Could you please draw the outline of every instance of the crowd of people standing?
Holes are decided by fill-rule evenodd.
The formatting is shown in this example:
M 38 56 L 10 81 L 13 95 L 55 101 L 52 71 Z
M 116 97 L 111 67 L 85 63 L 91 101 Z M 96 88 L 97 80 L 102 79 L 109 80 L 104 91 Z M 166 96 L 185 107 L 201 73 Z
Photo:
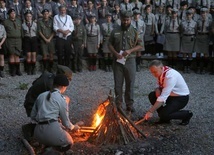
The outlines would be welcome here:
M 104 62 L 104 69 L 111 72 L 111 65 L 114 58 L 108 46 L 108 42 L 111 32 L 121 24 L 121 13 L 128 11 L 132 13 L 132 20 L 131 24 L 138 32 L 138 37 L 142 39 L 143 45 L 142 49 L 136 52 L 136 70 L 140 71 L 141 55 L 147 56 L 156 55 L 158 59 L 166 56 L 169 66 L 175 67 L 179 57 L 183 66 L 183 71 L 186 73 L 190 72 L 190 67 L 193 60 L 195 60 L 197 73 L 203 74 L 208 65 L 210 66 L 210 73 L 213 74 L 214 70 L 213 50 L 212 45 L 214 29 L 213 19 L 214 11 L 214 1 L 212 0 L 153 0 L 108 0 L 58 0 L 54 1 L 50 0 L 0 0 L 0 77 L 4 77 L 4 55 L 8 56 L 10 71 L 10 76 L 21 75 L 20 66 L 20 57 L 23 53 L 26 58 L 25 72 L 29 75 L 35 74 L 35 70 L 37 54 L 42 54 L 43 70 L 52 70 L 53 66 L 54 56 L 55 52 L 58 59 L 58 64 L 68 66 L 75 72 L 77 71 L 82 72 L 82 57 L 84 53 L 88 53 L 88 67 L 90 71 L 96 70 L 97 58 L 97 54 L 102 54 Z

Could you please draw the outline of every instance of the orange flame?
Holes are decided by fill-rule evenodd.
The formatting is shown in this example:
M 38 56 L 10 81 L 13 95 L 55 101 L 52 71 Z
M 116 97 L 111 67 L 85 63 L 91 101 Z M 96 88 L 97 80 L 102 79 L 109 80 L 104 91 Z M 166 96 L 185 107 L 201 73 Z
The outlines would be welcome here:
M 109 100 L 105 101 L 104 103 L 100 104 L 100 105 L 97 110 L 94 116 L 94 118 L 92 122 L 92 127 L 96 127 L 95 128 L 99 126 L 103 119 L 105 115 L 106 111 L 106 106 L 110 105 L 109 104 Z

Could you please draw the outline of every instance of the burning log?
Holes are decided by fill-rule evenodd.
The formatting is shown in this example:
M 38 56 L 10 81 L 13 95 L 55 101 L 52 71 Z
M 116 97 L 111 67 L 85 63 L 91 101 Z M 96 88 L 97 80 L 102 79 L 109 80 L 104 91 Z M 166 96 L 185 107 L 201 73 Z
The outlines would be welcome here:
M 95 116 L 97 115 L 100 117 L 99 122 L 99 123 L 94 122 L 93 124 L 97 124 L 93 126 L 95 127 L 95 129 L 88 139 L 88 141 L 97 145 L 116 144 L 127 144 L 130 142 L 134 141 L 138 138 L 142 138 L 140 137 L 146 138 L 146 137 L 142 132 L 135 124 L 125 113 L 122 109 L 118 108 L 115 103 L 113 98 L 110 93 L 108 100 L 107 100 L 99 106 Z

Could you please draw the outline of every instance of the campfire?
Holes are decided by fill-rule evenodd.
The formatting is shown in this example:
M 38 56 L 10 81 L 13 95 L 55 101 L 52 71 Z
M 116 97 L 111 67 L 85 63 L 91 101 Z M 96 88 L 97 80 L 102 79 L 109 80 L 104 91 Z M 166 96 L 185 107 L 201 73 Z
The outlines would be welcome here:
M 90 135 L 88 139 L 88 141 L 96 145 L 117 144 L 126 144 L 130 142 L 134 141 L 139 138 L 145 138 L 146 136 L 138 128 L 135 124 L 126 114 L 122 109 L 117 107 L 114 101 L 114 99 L 110 92 L 109 98 L 104 102 L 99 105 L 97 110 L 95 114 L 94 115 L 91 127 L 83 127 L 79 130 L 82 132 L 86 132 L 90 133 Z

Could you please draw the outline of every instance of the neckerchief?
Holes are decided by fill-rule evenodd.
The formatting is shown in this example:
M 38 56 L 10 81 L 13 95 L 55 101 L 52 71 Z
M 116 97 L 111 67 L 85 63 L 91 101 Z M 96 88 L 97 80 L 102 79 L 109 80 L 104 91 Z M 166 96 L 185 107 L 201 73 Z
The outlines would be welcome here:
M 164 66 L 163 68 L 163 72 L 161 76 L 158 78 L 159 88 L 162 89 L 163 89 L 163 86 L 165 78 L 167 71 L 169 71 L 171 68 L 167 66 Z
M 66 18 L 65 22 L 62 21 L 60 17 L 60 15 L 58 15 L 60 22 L 63 23 L 63 27 L 66 25 L 67 21 L 67 16 L 66 14 Z

